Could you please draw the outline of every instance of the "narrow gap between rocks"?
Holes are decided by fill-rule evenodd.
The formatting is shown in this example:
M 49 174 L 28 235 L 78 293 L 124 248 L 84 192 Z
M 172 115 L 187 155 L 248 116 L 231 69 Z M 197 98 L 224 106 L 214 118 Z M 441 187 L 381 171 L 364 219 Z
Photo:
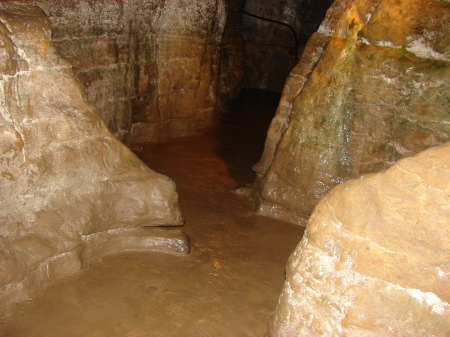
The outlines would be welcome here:
M 72 279 L 52 286 L 34 299 L 14 306 L 3 315 L 0 336 L 96 336 L 147 336 L 219 337 L 224 336 L 264 336 L 270 316 L 275 308 L 284 280 L 285 265 L 289 255 L 299 241 L 304 228 L 273 219 L 256 215 L 248 202 L 232 191 L 234 187 L 252 182 L 254 177 L 251 167 L 257 162 L 262 152 L 267 128 L 278 104 L 279 94 L 258 90 L 246 90 L 238 100 L 230 101 L 227 111 L 222 114 L 221 125 L 217 133 L 166 144 L 145 145 L 138 154 L 149 167 L 174 179 L 179 189 L 181 207 L 187 222 L 182 230 L 191 238 L 192 252 L 188 257 L 154 253 L 128 253 L 108 257 L 90 267 Z

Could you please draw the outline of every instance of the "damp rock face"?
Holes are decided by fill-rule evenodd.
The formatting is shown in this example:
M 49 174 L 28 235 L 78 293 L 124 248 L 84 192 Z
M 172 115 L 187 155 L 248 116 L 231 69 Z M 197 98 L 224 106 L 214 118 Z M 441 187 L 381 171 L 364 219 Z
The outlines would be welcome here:
M 450 143 L 423 151 L 415 157 L 404 158 L 384 172 L 353 179 L 337 186 L 318 204 L 309 221 L 304 237 L 292 254 L 288 263 L 286 280 L 278 305 L 269 325 L 269 336 L 448 336 L 450 329 L 450 231 L 449 223 L 450 215 Z
M 0 204 L 0 301 L 16 300 L 60 278 L 71 274 L 81 268 L 84 242 L 90 241 L 89 247 L 95 247 L 91 236 L 106 231 L 123 231 L 127 228 L 138 226 L 181 225 L 182 221 L 174 181 L 149 169 L 107 130 L 95 107 L 88 102 L 70 64 L 60 58 L 52 47 L 50 24 L 45 15 L 38 7 L 16 2 L 2 2 L 0 6 L 0 37 L 1 43 L 0 66 L 1 84 L 0 129 L 1 159 Z
M 242 86 L 244 75 L 244 42 L 242 32 L 242 14 L 240 10 L 242 7 L 242 0 L 227 0 L 227 17 L 222 40 L 220 63 L 219 104 L 222 104 L 228 100 L 238 98 Z
M 423 150 L 450 141 L 449 93 L 450 89 L 450 44 L 448 32 L 450 28 L 450 5 L 447 1 L 393 0 L 335 0 L 319 30 L 310 39 L 300 61 L 288 78 L 278 110 L 269 130 L 263 157 L 254 168 L 260 180 L 258 212 L 294 222 L 300 222 L 311 213 L 317 202 L 337 184 L 364 174 L 378 172 L 387 168 L 401 158 L 414 155 Z
M 214 125 L 217 117 L 216 110 L 218 102 L 218 93 L 221 39 L 226 20 L 225 0 L 192 1 L 188 0 L 180 1 L 164 1 L 164 6 L 159 19 L 156 36 L 156 62 L 158 71 L 157 82 L 158 106 L 145 109 L 136 114 L 136 119 L 132 129 L 132 142 L 140 142 L 182 137 L 195 134 Z M 159 139 L 151 135 L 160 133 Z M 148 104 L 154 104 L 151 99 Z
M 52 41 L 58 52 L 71 63 L 89 100 L 97 107 L 109 130 L 119 139 L 129 143 L 164 141 L 196 134 L 214 126 L 217 116 L 221 37 L 226 19 L 225 0 L 166 1 L 162 0 L 126 0 L 104 1 L 74 0 L 63 1 L 49 0 L 34 0 L 27 2 L 37 5 L 45 11 L 52 25 Z

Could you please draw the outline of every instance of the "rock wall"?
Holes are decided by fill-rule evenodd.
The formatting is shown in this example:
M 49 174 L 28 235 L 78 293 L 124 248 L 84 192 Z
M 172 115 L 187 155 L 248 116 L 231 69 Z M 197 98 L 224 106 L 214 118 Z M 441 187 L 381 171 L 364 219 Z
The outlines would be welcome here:
M 277 113 L 268 132 L 264 154 L 260 162 L 254 167 L 261 181 L 257 203 L 259 212 L 294 222 L 301 222 L 310 214 L 316 204 L 335 185 L 351 178 L 385 169 L 403 157 L 413 155 L 427 148 L 450 141 L 450 117 L 448 108 L 450 100 L 450 44 L 448 32 L 450 28 L 450 3 L 445 1 L 395 0 L 335 0 L 318 32 L 311 37 L 299 63 L 288 78 Z
M 220 48 L 222 35 L 226 19 L 226 13 L 224 0 L 166 1 L 156 36 L 157 45 L 158 81 L 159 106 L 158 111 L 146 110 L 144 118 L 133 125 L 132 136 L 134 142 L 153 141 L 147 134 L 159 132 L 163 135 L 159 139 L 175 138 L 191 135 L 215 125 L 217 116 L 218 92 L 220 61 Z M 161 123 L 154 123 L 153 118 L 161 118 Z
M 73 65 L 73 69 L 81 80 L 82 86 L 88 98 L 99 110 L 109 129 L 116 137 L 129 143 L 162 141 L 196 134 L 215 125 L 219 78 L 219 64 L 221 39 L 226 19 L 226 9 L 224 0 L 191 1 L 135 0 L 96 1 L 82 0 L 57 1 L 52 0 L 34 0 L 29 2 L 41 7 L 49 17 L 53 29 L 52 40 L 59 53 Z
M 96 238 L 112 237 L 125 231 L 141 240 L 143 235 L 132 230 L 136 226 L 182 225 L 175 184 L 170 179 L 149 169 L 107 130 L 95 107 L 88 102 L 70 64 L 58 57 L 50 40 L 50 23 L 39 8 L 19 2 L 0 2 L 0 97 L 0 165 L 0 303 L 4 303 L 26 297 L 28 293 L 41 289 L 48 284 L 73 273 L 81 268 L 86 248 L 90 251 L 95 250 Z
M 227 19 L 223 35 L 220 62 L 220 74 L 219 97 L 221 107 L 228 100 L 238 98 L 241 90 L 244 76 L 244 42 L 242 32 L 242 14 L 239 9 L 242 9 L 244 0 L 227 0 L 228 10 Z
M 345 336 L 349 337 L 370 336 L 450 336 L 450 180 L 450 143 L 425 151 L 414 157 L 404 158 L 385 172 L 366 176 L 348 181 L 335 187 L 317 206 L 308 223 L 304 237 L 292 254 L 288 263 L 286 279 L 276 310 L 269 324 L 269 335 L 280 337 L 305 336 Z
M 296 43 L 293 35 L 291 31 L 288 27 L 249 16 L 250 15 L 243 15 L 242 20 L 242 31 L 244 42 L 244 61 L 245 77 L 242 85 L 246 88 L 254 88 L 265 89 L 278 92 L 282 91 L 287 76 L 297 61 L 295 49 Z M 301 24 L 299 14 L 301 5 L 301 1 L 291 0 L 273 1 L 259 0 L 247 0 L 243 9 L 247 12 L 269 19 L 280 21 L 289 24 L 298 34 L 301 29 Z

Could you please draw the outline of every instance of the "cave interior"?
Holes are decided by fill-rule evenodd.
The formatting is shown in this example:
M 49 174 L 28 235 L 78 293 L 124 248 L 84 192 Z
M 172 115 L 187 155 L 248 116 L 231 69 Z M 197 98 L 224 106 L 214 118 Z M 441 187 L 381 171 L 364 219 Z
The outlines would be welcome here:
M 450 333 L 449 186 L 446 176 L 450 169 L 449 61 L 448 35 L 450 10 L 448 2 L 432 0 L 427 7 L 418 0 L 334 0 L 142 0 L 89 0 L 0 1 L 2 105 L 1 109 L 2 175 L 1 193 L 0 336 L 281 336 L 446 336 Z

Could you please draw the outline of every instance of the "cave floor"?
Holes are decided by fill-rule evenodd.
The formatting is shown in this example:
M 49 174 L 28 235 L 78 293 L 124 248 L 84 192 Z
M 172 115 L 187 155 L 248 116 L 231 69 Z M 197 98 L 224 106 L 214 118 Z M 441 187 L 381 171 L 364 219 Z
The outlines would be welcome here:
M 157 253 L 129 253 L 111 256 L 85 270 L 70 280 L 56 284 L 29 301 L 17 304 L 4 316 L 0 332 L 1 337 L 49 336 L 83 336 L 102 337 L 125 336 L 133 337 L 144 336 L 217 337 L 264 336 L 268 320 L 276 305 L 284 280 L 284 269 L 289 255 L 303 234 L 303 228 L 270 218 L 256 215 L 247 201 L 233 192 L 232 188 L 253 181 L 253 173 L 250 168 L 260 157 L 267 127 L 276 106 L 278 95 L 251 91 L 231 103 L 227 112 L 223 114 L 220 128 L 215 134 L 159 145 L 143 146 L 138 155 L 152 168 L 173 178 L 178 185 L 181 206 L 186 222 L 182 230 L 191 238 L 191 255 L 181 256 Z

